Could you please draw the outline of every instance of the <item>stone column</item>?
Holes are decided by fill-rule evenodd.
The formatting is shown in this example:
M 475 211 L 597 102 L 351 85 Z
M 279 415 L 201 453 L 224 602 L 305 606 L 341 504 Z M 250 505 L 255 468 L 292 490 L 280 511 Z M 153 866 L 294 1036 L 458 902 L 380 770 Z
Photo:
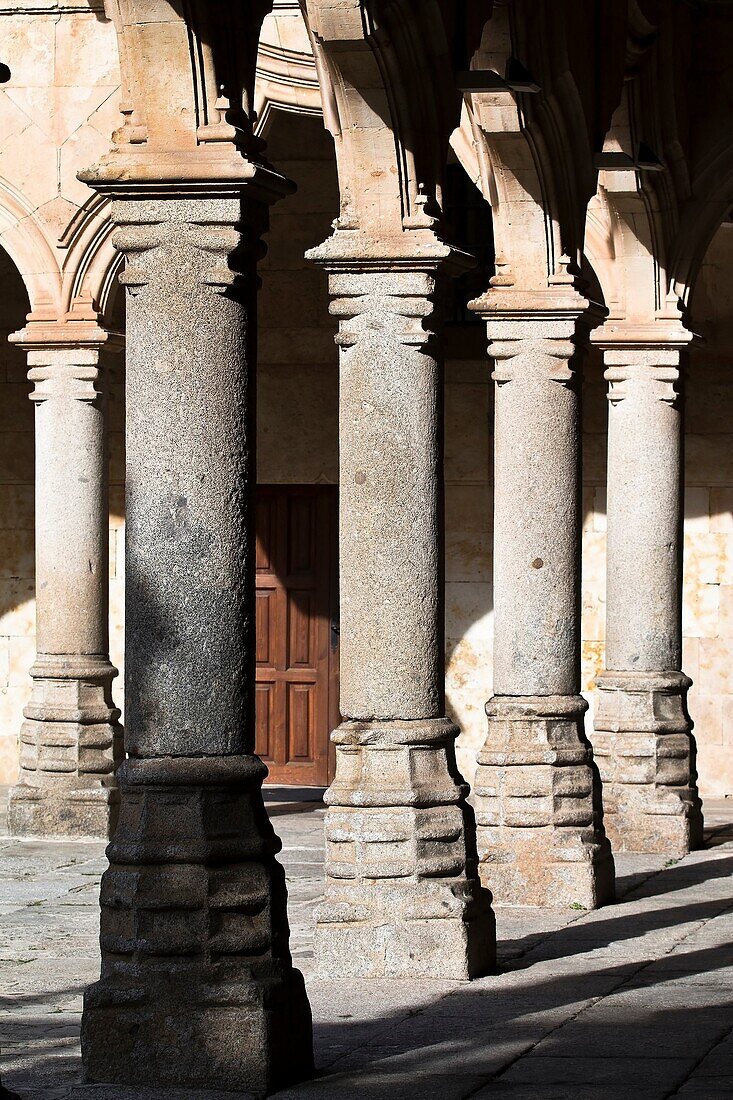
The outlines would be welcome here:
M 27 327 L 14 338 L 27 352 L 35 415 L 36 615 L 36 658 L 31 670 L 33 689 L 20 733 L 20 779 L 10 792 L 8 822 L 11 834 L 23 835 L 108 837 L 117 808 L 117 792 L 113 774 L 122 752 L 122 732 L 110 690 L 117 672 L 108 658 L 108 452 L 105 373 L 100 362 L 101 351 L 119 343 L 98 325 L 90 303 L 79 300 L 63 322 L 31 318 Z
M 335 733 L 336 777 L 326 796 L 326 897 L 317 914 L 315 949 L 319 972 L 326 977 L 467 978 L 486 970 L 493 963 L 495 935 L 488 895 L 478 885 L 473 817 L 465 801 L 467 789 L 456 768 L 454 743 L 458 730 L 445 715 L 443 668 L 443 397 L 436 300 L 443 269 L 451 267 L 451 251 L 432 237 L 422 254 L 377 257 L 354 231 L 340 230 L 310 256 L 329 270 L 333 313 L 339 318 L 340 376 L 340 462 L 341 710 L 344 720 Z
M 595 317 L 588 302 L 570 288 L 556 287 L 541 295 L 494 290 L 471 306 L 487 318 L 490 350 L 495 362 L 494 696 L 486 706 L 490 731 L 478 758 L 475 789 L 481 876 L 497 902 L 523 905 L 596 907 L 613 898 L 614 870 L 610 847 L 603 830 L 599 785 L 584 727 L 585 700 L 580 696 L 580 381 L 577 361 Z
M 702 843 L 702 812 L 697 787 L 686 695 L 691 682 L 681 671 L 682 410 L 677 388 L 684 349 L 693 336 L 679 324 L 673 325 L 664 335 L 657 332 L 654 325 L 638 328 L 605 325 L 595 336 L 603 350 L 609 391 L 606 652 L 605 672 L 599 677 L 594 746 L 603 783 L 607 830 L 615 847 L 621 850 L 669 853 L 679 857 Z
M 82 1035 L 85 1080 L 138 1086 L 236 1090 L 262 1096 L 306 1075 L 312 1070 L 311 1021 L 302 976 L 293 968 L 289 950 L 284 871 L 274 857 L 281 847 L 264 810 L 261 788 L 266 769 L 254 752 L 254 564 L 256 259 L 268 201 L 285 191 L 286 181 L 262 166 L 244 164 L 250 181 L 155 184 L 155 197 L 113 181 L 114 244 L 126 258 L 127 318 L 126 739 L 128 758 L 119 770 L 120 815 L 101 889 L 102 978 L 86 991 Z

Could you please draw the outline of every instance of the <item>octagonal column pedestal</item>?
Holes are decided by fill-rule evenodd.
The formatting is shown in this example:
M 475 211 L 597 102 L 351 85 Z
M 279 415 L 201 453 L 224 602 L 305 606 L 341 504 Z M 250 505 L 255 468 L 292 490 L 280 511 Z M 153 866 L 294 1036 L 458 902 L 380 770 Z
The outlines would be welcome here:
M 85 1081 L 135 1086 L 234 1090 L 264 1096 L 312 1072 L 311 1017 L 301 974 L 293 968 L 289 950 L 284 871 L 275 858 L 280 846 L 263 806 L 261 784 L 267 770 L 254 753 L 254 520 L 256 259 L 268 201 L 284 192 L 286 182 L 266 168 L 244 164 L 252 179 L 187 188 L 184 183 L 156 184 L 157 197 L 146 198 L 113 183 L 114 243 L 128 261 L 122 279 L 127 288 L 126 760 L 119 770 L 120 814 L 101 888 L 101 979 L 85 992 L 82 1044 Z
M 603 782 L 606 827 L 614 845 L 620 850 L 667 853 L 679 857 L 702 843 L 702 806 L 697 792 L 693 742 L 685 698 L 691 682 L 681 671 L 682 410 L 676 390 L 684 348 L 693 336 L 678 323 L 668 322 L 664 334 L 654 330 L 663 326 L 662 320 L 643 329 L 606 325 L 594 337 L 603 348 L 609 392 L 606 650 L 606 671 L 597 680 L 598 695 L 593 743 Z
M 479 755 L 474 785 L 481 878 L 498 903 L 558 907 L 578 905 L 591 909 L 614 898 L 614 869 L 610 846 L 603 829 L 599 778 L 584 730 L 585 701 L 580 695 L 580 380 L 576 370 L 576 354 L 586 344 L 589 328 L 597 319 L 586 301 L 570 287 L 560 285 L 540 295 L 494 290 L 471 306 L 487 318 L 491 354 L 495 361 L 495 405 L 494 696 L 487 705 L 489 735 Z
M 102 349 L 120 344 L 98 325 L 90 302 L 78 300 L 64 321 L 31 318 L 26 328 L 14 338 L 27 352 L 35 413 L 36 499 L 36 659 L 31 670 L 33 688 L 20 733 L 20 777 L 9 796 L 8 827 L 13 835 L 108 837 L 114 824 L 118 796 L 113 772 L 122 755 L 122 732 L 111 694 L 111 683 L 117 673 L 108 656 L 108 450 L 104 372 L 99 360 Z
M 466 979 L 490 969 L 495 959 L 495 930 L 488 892 L 481 890 L 477 876 L 474 821 L 455 759 L 456 727 L 445 717 L 443 673 L 443 382 L 436 341 L 436 298 L 442 271 L 458 261 L 429 231 L 403 234 L 414 253 L 375 258 L 355 231 L 341 230 L 310 256 L 329 270 L 333 312 L 340 320 L 340 441 L 341 725 L 334 733 L 337 774 L 326 796 L 326 892 L 317 914 L 315 949 L 318 972 L 325 977 Z

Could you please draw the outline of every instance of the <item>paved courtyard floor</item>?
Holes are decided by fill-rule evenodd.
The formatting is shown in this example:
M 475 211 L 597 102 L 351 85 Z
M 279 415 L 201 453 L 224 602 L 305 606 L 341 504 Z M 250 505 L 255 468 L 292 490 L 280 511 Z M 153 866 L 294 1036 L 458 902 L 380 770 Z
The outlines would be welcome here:
M 292 803 L 289 792 L 273 792 L 270 809 L 284 844 L 282 857 L 289 879 L 293 955 L 305 974 L 314 1014 L 317 1073 L 315 1080 L 278 1094 L 279 1100 L 456 1100 L 473 1097 L 507 1100 L 605 1100 L 733 1097 L 733 802 L 706 803 L 707 847 L 679 862 L 662 857 L 624 856 L 617 857 L 619 902 L 596 912 L 498 909 L 500 972 L 472 983 L 425 982 L 337 983 L 312 978 L 311 925 L 323 875 L 322 806 L 317 801 Z M 82 989 L 98 976 L 98 883 L 104 864 L 102 844 L 22 841 L 0 836 L 0 1058 L 3 1084 L 28 1100 L 227 1100 L 238 1094 L 80 1086 L 79 1032 Z

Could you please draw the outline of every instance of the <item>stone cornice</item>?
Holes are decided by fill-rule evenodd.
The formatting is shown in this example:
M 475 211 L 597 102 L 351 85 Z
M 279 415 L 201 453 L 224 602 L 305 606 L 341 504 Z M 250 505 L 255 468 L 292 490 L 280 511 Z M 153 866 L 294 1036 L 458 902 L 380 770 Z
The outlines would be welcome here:
M 476 265 L 473 257 L 447 243 L 430 229 L 405 230 L 402 234 L 384 237 L 357 230 L 337 228 L 322 244 L 306 251 L 306 258 L 323 267 L 329 274 L 410 271 L 439 272 L 455 276 Z
M 607 322 L 593 333 L 591 341 L 595 346 L 604 351 L 655 351 L 660 350 L 679 351 L 696 342 L 699 338 L 679 320 L 660 316 L 656 321 L 640 324 L 621 322 Z
M 295 184 L 266 163 L 247 159 L 232 149 L 221 151 L 215 147 L 184 151 L 153 152 L 133 151 L 121 147 L 113 150 L 90 168 L 78 174 L 78 178 L 100 193 L 120 198 L 151 197 L 223 197 L 246 194 L 247 198 L 264 203 L 271 203 L 295 191 Z
M 30 313 L 25 328 L 9 335 L 9 341 L 29 352 L 36 352 L 50 348 L 65 349 L 80 348 L 94 350 L 122 351 L 124 347 L 124 336 L 103 327 L 99 322 L 98 315 L 90 299 L 80 297 L 75 299 L 70 310 L 59 319 L 51 313 Z
M 601 323 L 607 312 L 603 306 L 586 298 L 570 285 L 559 285 L 538 291 L 523 291 L 519 289 L 493 288 L 480 297 L 469 302 L 469 308 L 488 322 L 497 320 L 523 322 L 562 321 L 585 317 L 592 328 Z

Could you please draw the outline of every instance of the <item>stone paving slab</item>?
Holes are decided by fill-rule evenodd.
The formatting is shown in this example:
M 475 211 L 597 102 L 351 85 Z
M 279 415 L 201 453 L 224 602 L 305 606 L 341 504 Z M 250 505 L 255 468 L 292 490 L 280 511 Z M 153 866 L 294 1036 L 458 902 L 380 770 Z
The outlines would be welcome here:
M 323 809 L 315 790 L 301 803 L 292 792 L 280 792 L 270 807 L 284 846 L 281 856 L 289 880 L 292 951 L 306 978 L 314 1016 L 317 1074 L 313 1080 L 277 1094 L 284 1100 L 422 1100 L 485 1097 L 512 1100 L 617 1100 L 638 1096 L 651 1100 L 733 1097 L 733 802 L 708 807 L 708 848 L 681 861 L 635 854 L 617 856 L 619 903 L 595 912 L 497 909 L 500 971 L 471 983 L 429 982 L 326 982 L 313 975 L 312 923 L 323 874 Z M 222 1100 L 244 1094 L 82 1085 L 78 1039 L 83 988 L 98 976 L 98 882 L 105 865 L 103 843 L 16 841 L 0 834 L 0 1040 L 3 1083 L 26 1100 Z

